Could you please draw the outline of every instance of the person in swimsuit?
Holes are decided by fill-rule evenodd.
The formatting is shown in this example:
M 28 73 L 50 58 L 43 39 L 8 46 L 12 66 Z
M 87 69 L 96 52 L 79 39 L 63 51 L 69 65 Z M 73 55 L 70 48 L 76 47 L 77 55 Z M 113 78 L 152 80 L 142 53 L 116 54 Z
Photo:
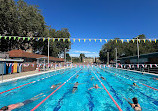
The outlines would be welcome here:
M 102 80 L 106 80 L 106 77 L 105 79 L 102 75 L 101 78 Z
M 154 80 L 158 80 L 158 78 L 153 78 Z
M 51 89 L 54 89 L 60 85 L 61 85 L 61 82 L 57 84 L 51 86 Z
M 83 84 L 85 83 L 80 83 L 76 82 L 73 87 L 73 88 L 72 92 L 75 93 L 77 91 L 78 85 Z
M 94 78 L 95 79 L 92 75 L 91 80 L 91 82 Z
M 88 89 L 89 90 L 95 88 L 96 89 L 100 89 L 98 88 L 103 89 L 101 88 L 96 84 L 95 86 L 93 85 L 94 86 Z
M 34 101 L 39 99 L 45 96 L 45 95 L 42 94 L 44 93 L 40 93 L 40 94 L 35 96 L 32 98 L 19 103 L 13 104 L 6 106 L 2 107 L 0 110 L 1 111 L 10 111 L 23 106 L 30 103 L 34 102 Z
M 132 83 L 134 84 L 132 86 L 140 88 L 136 83 Z
M 76 75 L 76 78 L 80 77 L 78 76 L 80 75 Z
M 132 98 L 133 103 L 131 103 L 125 98 L 124 98 L 131 106 L 135 111 L 142 111 L 142 109 L 140 105 L 138 104 L 138 100 L 135 96 L 134 98 Z

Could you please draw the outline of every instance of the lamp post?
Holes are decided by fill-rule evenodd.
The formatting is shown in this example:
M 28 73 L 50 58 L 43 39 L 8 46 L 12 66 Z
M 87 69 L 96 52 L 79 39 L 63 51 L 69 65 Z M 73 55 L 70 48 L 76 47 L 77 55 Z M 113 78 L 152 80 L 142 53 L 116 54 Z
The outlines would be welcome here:
M 48 38 L 48 71 L 49 69 L 49 36 Z
M 109 64 L 109 52 L 107 52 L 107 64 Z
M 66 62 L 66 52 L 67 48 L 65 48 L 65 64 Z
M 137 53 L 138 59 L 137 57 L 137 62 L 139 65 L 139 48 L 138 37 L 140 36 L 135 37 L 136 40 L 137 38 Z
M 116 50 L 116 69 L 117 67 L 117 48 L 115 48 Z

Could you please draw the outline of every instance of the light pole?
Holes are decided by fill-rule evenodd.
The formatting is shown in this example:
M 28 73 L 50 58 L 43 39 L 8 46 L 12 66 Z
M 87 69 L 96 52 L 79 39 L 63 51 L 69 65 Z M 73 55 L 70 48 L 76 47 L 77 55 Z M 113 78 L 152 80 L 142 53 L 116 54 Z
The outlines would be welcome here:
M 66 62 L 66 52 L 67 48 L 65 48 L 65 64 Z
M 107 52 L 107 64 L 109 64 L 109 52 Z
M 137 38 L 137 56 L 138 56 L 137 60 L 137 64 L 139 64 L 139 44 L 138 39 L 139 41 L 138 37 L 140 36 L 135 37 L 136 40 Z
M 48 71 L 49 69 L 49 36 L 48 38 Z
M 138 37 L 137 38 L 137 48 L 138 60 L 138 65 L 139 63 L 139 48 Z
M 117 67 L 117 48 L 115 48 L 116 50 L 116 69 Z

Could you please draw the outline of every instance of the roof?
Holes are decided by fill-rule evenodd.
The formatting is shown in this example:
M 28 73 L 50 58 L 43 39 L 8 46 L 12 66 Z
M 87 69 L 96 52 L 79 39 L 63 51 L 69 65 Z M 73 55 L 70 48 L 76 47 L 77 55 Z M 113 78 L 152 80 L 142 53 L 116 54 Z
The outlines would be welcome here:
M 48 56 L 38 54 L 26 52 L 22 50 L 12 50 L 7 53 L 9 53 L 9 57 L 13 57 L 26 58 L 37 58 L 35 59 L 43 57 L 48 57 Z M 53 61 L 64 61 L 64 59 L 62 58 L 49 57 L 49 59 Z
M 140 58 L 144 58 L 147 57 L 145 58 L 149 57 L 147 58 L 151 57 L 149 58 L 154 57 L 158 57 L 158 52 L 154 52 L 154 53 L 143 54 L 139 55 Z M 134 58 L 138 58 L 138 55 L 134 56 L 123 57 L 120 59 L 125 59 Z

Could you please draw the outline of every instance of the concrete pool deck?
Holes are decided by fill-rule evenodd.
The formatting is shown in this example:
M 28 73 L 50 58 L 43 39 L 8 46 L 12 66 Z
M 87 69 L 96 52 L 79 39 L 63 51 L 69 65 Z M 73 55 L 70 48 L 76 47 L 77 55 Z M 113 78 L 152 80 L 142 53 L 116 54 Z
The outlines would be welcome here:
M 55 71 L 63 69 L 72 68 L 70 67 L 59 67 L 55 69 L 51 69 L 47 71 L 36 71 L 38 70 L 25 72 L 11 74 L 3 75 L 3 81 L 2 78 L 2 74 L 0 77 L 0 83 L 2 83 L 16 80 L 24 78 L 38 75 L 46 73 Z
M 120 69 L 128 71 L 141 73 L 145 74 L 158 76 L 158 74 L 146 72 L 143 72 L 134 70 L 124 69 L 120 68 L 116 68 L 116 69 Z M 113 68 L 115 68 L 114 66 Z

